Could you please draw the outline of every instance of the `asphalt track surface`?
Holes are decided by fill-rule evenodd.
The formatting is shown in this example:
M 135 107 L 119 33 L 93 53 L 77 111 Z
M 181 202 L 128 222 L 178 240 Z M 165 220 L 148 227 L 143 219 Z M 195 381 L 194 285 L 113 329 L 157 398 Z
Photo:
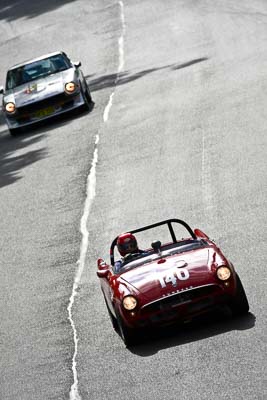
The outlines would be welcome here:
M 266 170 L 267 10 L 266 0 L 187 0 L 140 0 L 14 1 L 0 0 L 0 80 L 4 83 L 6 69 L 15 63 L 58 49 L 65 50 L 73 60 L 80 60 L 95 102 L 91 111 L 53 121 L 14 138 L 10 137 L 2 120 L 0 120 L 0 365 L 0 400 L 107 400 L 111 399 L 180 400 L 261 400 L 266 399 Z M 120 232 L 171 217 L 181 218 L 207 232 L 234 263 L 244 284 L 251 307 L 248 317 L 237 319 L 213 317 L 147 338 L 128 350 L 110 324 L 96 274 L 96 259 L 100 256 L 107 258 L 110 241 Z

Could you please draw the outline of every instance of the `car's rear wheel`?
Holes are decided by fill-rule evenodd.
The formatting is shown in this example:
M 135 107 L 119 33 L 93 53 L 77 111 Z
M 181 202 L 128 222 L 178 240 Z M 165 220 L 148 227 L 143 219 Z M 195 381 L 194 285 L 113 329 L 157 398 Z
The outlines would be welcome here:
M 246 294 L 241 281 L 238 275 L 236 273 L 236 281 L 237 285 L 236 290 L 236 294 L 229 304 L 229 306 L 234 316 L 243 315 L 247 314 L 249 310 L 249 305 Z
M 128 328 L 123 321 L 121 317 L 117 314 L 117 324 L 119 333 L 126 347 L 128 347 L 134 344 L 135 342 L 134 329 Z

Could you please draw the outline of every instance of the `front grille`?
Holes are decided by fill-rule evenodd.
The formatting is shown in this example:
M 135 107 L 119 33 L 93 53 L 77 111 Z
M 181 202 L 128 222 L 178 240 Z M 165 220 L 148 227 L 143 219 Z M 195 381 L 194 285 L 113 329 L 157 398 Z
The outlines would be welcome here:
M 73 99 L 68 95 L 65 94 L 65 93 L 61 93 L 56 95 L 45 99 L 28 104 L 24 106 L 20 107 L 17 108 L 17 112 L 22 115 L 27 114 L 31 114 L 37 111 L 44 109 L 48 107 L 58 106 L 63 104 L 67 102 L 73 103 Z
M 193 302 L 195 300 L 210 296 L 216 292 L 218 292 L 219 287 L 215 285 L 210 285 L 187 290 L 180 292 L 177 294 L 168 296 L 160 299 L 143 307 L 142 308 L 142 312 L 147 313 L 163 311 L 173 308 L 181 304 L 189 302 Z

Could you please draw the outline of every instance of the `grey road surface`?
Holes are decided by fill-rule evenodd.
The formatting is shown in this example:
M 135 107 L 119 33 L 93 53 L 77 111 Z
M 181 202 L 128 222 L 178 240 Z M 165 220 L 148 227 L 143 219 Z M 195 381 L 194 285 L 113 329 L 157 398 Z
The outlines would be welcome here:
M 0 9 L 0 79 L 2 83 L 9 65 L 61 48 L 75 60 L 80 60 L 95 102 L 92 111 L 58 119 L 11 139 L 2 118 L 0 120 L 0 319 L 0 400 L 115 400 L 119 399 L 172 400 L 262 400 L 266 398 L 266 221 L 266 175 L 267 5 L 266 0 L 198 0 L 132 0 L 14 1 L 1 0 Z M 204 231 L 217 242 L 236 267 L 245 287 L 251 307 L 250 314 L 240 320 L 213 318 L 146 338 L 143 342 L 127 350 L 109 321 L 96 273 L 96 258 L 108 256 L 110 241 L 121 232 L 171 217 L 181 218 Z

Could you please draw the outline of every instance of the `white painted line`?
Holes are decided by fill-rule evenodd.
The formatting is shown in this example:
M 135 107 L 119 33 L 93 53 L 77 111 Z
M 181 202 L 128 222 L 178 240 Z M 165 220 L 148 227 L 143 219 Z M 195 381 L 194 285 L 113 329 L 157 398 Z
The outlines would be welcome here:
M 120 9 L 120 14 L 122 29 L 122 33 L 118 40 L 119 56 L 119 65 L 116 79 L 114 83 L 116 89 L 116 87 L 118 82 L 120 78 L 120 74 L 123 70 L 124 68 L 124 38 L 126 27 L 125 23 L 124 10 L 124 6 L 122 1 L 119 1 Z M 103 119 L 105 123 L 108 121 L 110 109 L 111 109 L 114 95 L 115 94 L 115 90 L 114 90 L 110 96 L 109 102 L 108 103 L 104 111 Z
M 104 112 L 103 117 L 104 122 L 107 122 L 108 121 L 110 109 L 111 109 L 113 100 L 114 92 L 110 95 L 109 101 L 106 107 L 105 108 Z
M 78 384 L 77 364 L 76 359 L 78 352 L 78 337 L 77 332 L 73 318 L 72 310 L 83 272 L 88 248 L 88 239 L 89 233 L 87 229 L 88 218 L 89 218 L 91 207 L 95 197 L 96 191 L 96 167 L 98 160 L 98 150 L 99 136 L 97 133 L 95 140 L 95 148 L 90 170 L 87 180 L 86 198 L 85 202 L 83 215 L 80 224 L 80 229 L 82 236 L 82 240 L 80 248 L 80 257 L 77 263 L 77 269 L 69 302 L 67 309 L 68 313 L 68 318 L 70 322 L 73 332 L 74 348 L 74 352 L 72 360 L 73 384 L 72 384 L 69 396 L 70 400 L 82 400 L 82 399 L 79 393 Z M 115 88 L 120 77 L 120 73 L 123 71 L 124 65 L 124 38 L 125 30 L 124 7 L 123 2 L 119 1 L 122 29 L 122 33 L 118 41 L 119 51 L 119 63 L 117 75 L 115 82 Z M 103 117 L 104 123 L 108 121 L 110 111 L 115 91 L 111 95 L 108 103 L 104 111 Z
M 78 268 L 77 269 L 71 296 L 69 300 L 68 311 L 68 318 L 70 322 L 71 326 L 73 330 L 74 348 L 74 352 L 72 360 L 72 368 L 74 381 L 70 393 L 70 400 L 81 400 L 78 390 L 78 379 L 76 358 L 78 350 L 78 339 L 77 332 L 73 318 L 72 313 L 72 309 L 79 285 L 84 268 L 85 264 L 86 255 L 88 246 L 88 236 L 87 223 L 90 212 L 91 207 L 95 196 L 96 182 L 96 166 L 98 159 L 98 150 L 97 145 L 99 141 L 99 135 L 96 135 L 95 146 L 94 154 L 93 159 L 91 166 L 90 172 L 87 179 L 87 196 L 85 202 L 83 215 L 81 219 L 80 228 L 82 235 L 82 242 L 80 248 L 80 257 L 77 263 Z
M 122 33 L 119 39 L 119 63 L 118 74 L 122 72 L 124 68 L 124 39 L 126 28 L 124 13 L 124 5 L 122 1 L 119 1 L 119 3 L 121 10 L 120 15 L 121 17 Z M 117 80 L 119 78 L 118 76 Z

